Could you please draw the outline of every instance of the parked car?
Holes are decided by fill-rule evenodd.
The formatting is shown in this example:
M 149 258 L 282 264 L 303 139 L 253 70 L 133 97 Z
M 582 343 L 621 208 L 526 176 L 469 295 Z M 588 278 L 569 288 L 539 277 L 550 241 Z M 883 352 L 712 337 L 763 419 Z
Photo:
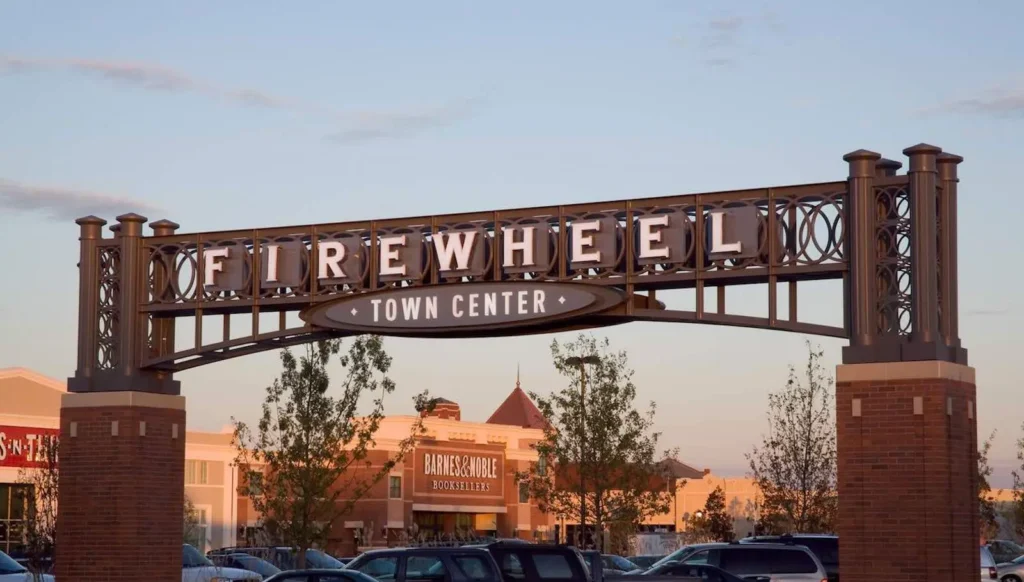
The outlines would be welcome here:
M 229 554 L 214 554 L 208 556 L 213 563 L 217 566 L 248 570 L 260 574 L 264 580 L 283 571 L 271 563 L 261 558 L 245 553 L 233 553 Z
M 997 566 L 992 554 L 987 546 L 981 546 L 980 549 L 981 575 L 980 579 L 982 582 L 999 579 Z
M 712 565 L 706 564 L 684 564 L 672 562 L 661 565 L 650 575 L 680 577 L 688 577 L 700 580 L 706 582 L 749 582 L 748 579 L 741 578 Z
M 258 557 L 269 562 L 282 571 L 297 569 L 298 565 L 296 558 L 297 551 L 293 548 L 280 546 L 276 547 L 228 547 L 208 552 L 208 556 L 243 553 Z M 317 549 L 307 549 L 305 553 L 306 559 L 305 567 L 313 569 L 344 569 L 344 563 L 324 552 Z
M 634 572 L 640 569 L 637 565 L 620 556 L 609 554 L 602 554 L 594 550 L 587 550 L 582 553 L 591 571 L 596 570 L 596 561 L 600 559 L 603 571 L 606 576 L 618 576 L 630 572 Z
M 807 547 L 815 555 L 825 568 L 829 582 L 839 582 L 839 551 L 838 536 L 822 534 L 786 534 L 781 536 L 754 536 L 741 539 L 739 543 L 781 543 L 789 545 L 799 545 Z
M 183 544 L 182 577 L 182 582 L 216 582 L 237 581 L 258 582 L 262 580 L 262 576 L 255 572 L 247 570 L 217 566 L 197 549 L 191 545 Z
M 264 582 L 378 582 L 373 578 L 357 571 L 326 569 L 305 569 L 303 570 L 293 570 L 281 572 L 264 580 Z
M 684 546 L 657 561 L 648 568 L 643 574 L 649 574 L 653 568 L 674 562 L 684 563 L 689 556 L 703 550 L 723 545 L 719 543 L 705 543 L 703 544 L 693 544 Z
M 630 556 L 626 558 L 633 563 L 641 570 L 645 570 L 651 567 L 658 561 L 666 557 L 664 555 L 639 555 L 635 556 Z
M 600 582 L 603 578 L 603 565 L 600 560 L 595 562 L 596 569 L 590 568 L 587 561 L 578 549 L 568 546 L 532 545 L 498 542 L 485 546 L 497 563 L 505 582 L 539 582 L 555 579 L 568 582 Z
M 360 572 L 379 581 L 398 582 L 446 582 L 471 580 L 475 582 L 502 582 L 497 562 L 490 552 L 481 548 L 456 547 L 454 548 L 402 548 L 371 550 L 363 553 L 345 566 L 345 570 Z
M 1024 547 L 1010 540 L 991 540 L 986 544 L 997 564 L 1005 563 L 1009 563 L 1024 555 Z
M 759 580 L 765 582 L 821 582 L 828 579 L 823 565 L 809 549 L 800 545 L 763 543 L 750 544 L 728 543 L 715 544 L 701 544 L 698 550 L 688 554 L 678 562 L 686 564 L 710 564 L 742 578 Z M 644 573 L 649 576 L 658 575 L 653 568 Z
M 1002 582 L 1020 582 L 1024 581 L 1024 556 L 1021 556 L 1011 561 L 1004 563 L 996 563 L 998 579 Z
M 32 574 L 27 569 L 5 553 L 0 550 L 0 582 L 35 582 Z M 47 574 L 43 574 L 41 578 L 42 582 L 54 582 L 54 576 Z

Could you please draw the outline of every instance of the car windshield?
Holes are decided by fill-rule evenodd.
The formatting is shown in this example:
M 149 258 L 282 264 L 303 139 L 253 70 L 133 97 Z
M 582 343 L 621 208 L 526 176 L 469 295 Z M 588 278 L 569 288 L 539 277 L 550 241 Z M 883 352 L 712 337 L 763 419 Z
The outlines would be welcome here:
M 637 565 L 626 559 L 620 556 L 611 556 L 611 560 L 617 570 L 618 569 L 624 571 L 629 571 L 637 569 Z
M 187 545 L 183 545 L 183 557 L 182 568 L 193 568 L 207 566 L 213 566 L 212 562 L 202 554 L 199 550 L 192 546 L 185 544 Z
M 0 550 L 0 575 L 7 574 L 14 574 L 27 572 L 27 569 L 22 566 L 3 552 Z
M 327 569 L 340 569 L 344 568 L 344 564 L 338 560 L 320 550 L 310 549 L 306 551 L 306 561 L 307 567 Z
M 691 546 L 685 546 L 658 560 L 650 567 L 653 568 L 658 567 L 671 562 L 681 562 L 687 556 L 695 551 L 695 547 Z
M 237 562 L 241 564 L 243 568 L 260 574 L 265 577 L 281 572 L 281 570 L 269 562 L 260 558 L 246 554 L 237 554 L 233 556 Z

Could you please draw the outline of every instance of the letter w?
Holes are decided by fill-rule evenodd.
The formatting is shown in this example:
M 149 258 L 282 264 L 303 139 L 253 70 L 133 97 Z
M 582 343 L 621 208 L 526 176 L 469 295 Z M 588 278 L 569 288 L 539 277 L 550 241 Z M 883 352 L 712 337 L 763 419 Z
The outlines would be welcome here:
M 477 231 L 451 231 L 443 233 L 437 233 L 432 237 L 439 260 L 439 271 L 453 271 L 451 264 L 454 257 L 456 264 L 455 269 L 462 270 L 467 269 Z
M 411 298 L 405 297 L 402 300 L 403 315 L 406 320 L 417 320 L 421 303 L 421 297 L 415 297 Z

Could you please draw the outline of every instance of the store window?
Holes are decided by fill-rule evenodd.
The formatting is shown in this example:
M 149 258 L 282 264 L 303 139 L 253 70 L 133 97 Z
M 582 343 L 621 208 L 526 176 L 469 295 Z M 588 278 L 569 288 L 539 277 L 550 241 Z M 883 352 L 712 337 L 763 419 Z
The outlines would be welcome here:
M 250 470 L 246 476 L 247 489 L 250 496 L 255 495 L 262 495 L 263 491 L 263 475 L 260 471 Z
M 186 543 L 194 547 L 204 554 L 210 549 L 208 542 L 210 538 L 210 506 L 195 506 L 194 524 L 189 524 L 189 529 L 185 534 Z
M 206 461 L 186 460 L 185 483 L 188 485 L 203 485 L 208 484 L 208 464 Z
M 390 476 L 389 481 L 389 498 L 394 499 L 402 499 L 402 478 L 399 476 Z
M 465 531 L 472 530 L 474 527 L 473 518 L 473 514 L 468 514 L 460 513 L 456 515 L 456 527 L 458 530 Z
M 16 553 L 24 548 L 25 540 L 25 522 L 28 511 L 28 503 L 33 497 L 31 485 L 0 484 L 0 551 L 10 554 Z

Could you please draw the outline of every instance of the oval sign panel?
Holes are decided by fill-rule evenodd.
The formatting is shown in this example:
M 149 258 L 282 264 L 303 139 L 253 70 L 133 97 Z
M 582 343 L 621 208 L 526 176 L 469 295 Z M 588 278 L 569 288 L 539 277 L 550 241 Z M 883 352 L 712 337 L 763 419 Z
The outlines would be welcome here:
M 617 289 L 585 284 L 530 281 L 489 282 L 409 287 L 353 295 L 308 308 L 299 315 L 306 322 L 319 327 L 382 334 L 454 334 L 476 330 L 534 326 L 600 312 L 615 307 L 625 300 L 625 294 Z

